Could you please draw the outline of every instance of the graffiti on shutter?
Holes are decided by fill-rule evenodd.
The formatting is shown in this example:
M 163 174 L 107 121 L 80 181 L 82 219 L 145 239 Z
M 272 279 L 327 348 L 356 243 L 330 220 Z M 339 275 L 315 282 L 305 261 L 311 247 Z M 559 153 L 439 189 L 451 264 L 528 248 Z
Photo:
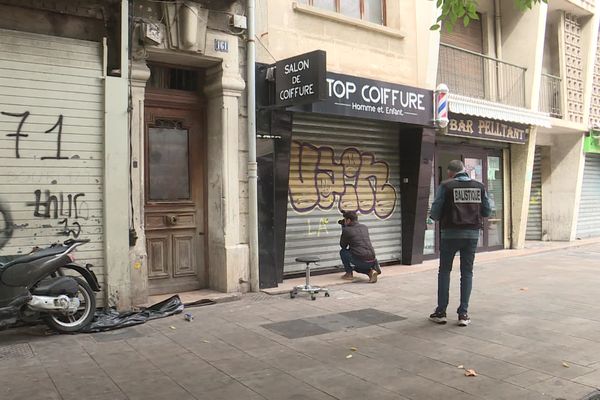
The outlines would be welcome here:
M 354 147 L 347 147 L 340 154 L 336 154 L 333 148 L 329 146 L 316 146 L 308 142 L 293 141 L 291 152 L 291 163 L 289 187 L 290 202 L 294 210 L 300 213 L 312 212 L 316 207 L 325 210 L 331 210 L 336 203 L 339 211 L 354 211 L 360 214 L 369 214 L 374 213 L 377 218 L 385 219 L 391 216 L 394 211 L 397 200 L 397 192 L 395 187 L 389 182 L 390 168 L 387 162 L 376 159 L 374 154 L 366 152 Z

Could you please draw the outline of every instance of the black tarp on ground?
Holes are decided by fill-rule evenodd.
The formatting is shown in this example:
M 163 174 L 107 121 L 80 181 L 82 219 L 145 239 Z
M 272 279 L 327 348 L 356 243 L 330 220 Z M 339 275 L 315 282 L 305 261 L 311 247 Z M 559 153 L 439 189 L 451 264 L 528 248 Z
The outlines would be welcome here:
M 113 309 L 105 309 L 96 311 L 94 319 L 90 325 L 79 332 L 86 333 L 101 332 L 128 327 L 142 324 L 151 320 L 170 316 L 181 313 L 184 309 L 184 305 L 178 295 L 174 296 L 139 311 L 120 313 Z

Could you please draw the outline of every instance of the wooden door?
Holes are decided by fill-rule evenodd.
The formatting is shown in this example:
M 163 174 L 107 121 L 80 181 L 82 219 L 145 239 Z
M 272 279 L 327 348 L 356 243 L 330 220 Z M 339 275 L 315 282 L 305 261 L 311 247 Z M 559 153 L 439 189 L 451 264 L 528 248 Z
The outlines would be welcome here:
M 193 107 L 183 109 L 181 102 L 171 108 L 166 101 L 161 101 L 161 107 L 146 105 L 145 112 L 146 125 L 145 150 L 145 230 L 148 259 L 148 286 L 150 295 L 188 291 L 206 287 L 205 220 L 205 137 L 203 128 L 202 111 Z M 146 104 L 154 104 L 147 100 Z

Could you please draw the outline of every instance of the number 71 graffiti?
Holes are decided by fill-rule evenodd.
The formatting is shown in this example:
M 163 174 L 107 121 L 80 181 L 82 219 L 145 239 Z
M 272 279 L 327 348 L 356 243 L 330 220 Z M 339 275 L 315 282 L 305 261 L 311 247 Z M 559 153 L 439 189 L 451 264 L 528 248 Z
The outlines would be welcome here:
M 12 117 L 21 118 L 15 133 L 10 133 L 5 136 L 10 137 L 15 137 L 15 154 L 16 158 L 21 158 L 20 153 L 20 138 L 24 138 L 29 137 L 29 134 L 22 133 L 23 126 L 30 115 L 31 115 L 29 111 L 20 114 L 1 111 L 1 114 Z M 69 157 L 61 156 L 61 147 L 63 123 L 63 115 L 61 114 L 52 128 L 48 129 L 43 133 L 50 133 L 57 129 L 57 143 L 56 145 L 57 149 L 56 156 L 45 156 L 41 157 L 42 160 L 51 159 L 59 160 L 66 159 Z

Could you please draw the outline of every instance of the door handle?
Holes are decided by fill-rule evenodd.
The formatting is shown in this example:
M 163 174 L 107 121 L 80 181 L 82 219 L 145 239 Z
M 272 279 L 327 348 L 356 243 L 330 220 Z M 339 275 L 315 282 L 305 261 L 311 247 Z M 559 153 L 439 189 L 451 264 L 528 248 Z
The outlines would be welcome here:
M 177 216 L 175 215 L 167 215 L 166 217 L 166 221 L 168 225 L 176 225 L 177 223 Z

